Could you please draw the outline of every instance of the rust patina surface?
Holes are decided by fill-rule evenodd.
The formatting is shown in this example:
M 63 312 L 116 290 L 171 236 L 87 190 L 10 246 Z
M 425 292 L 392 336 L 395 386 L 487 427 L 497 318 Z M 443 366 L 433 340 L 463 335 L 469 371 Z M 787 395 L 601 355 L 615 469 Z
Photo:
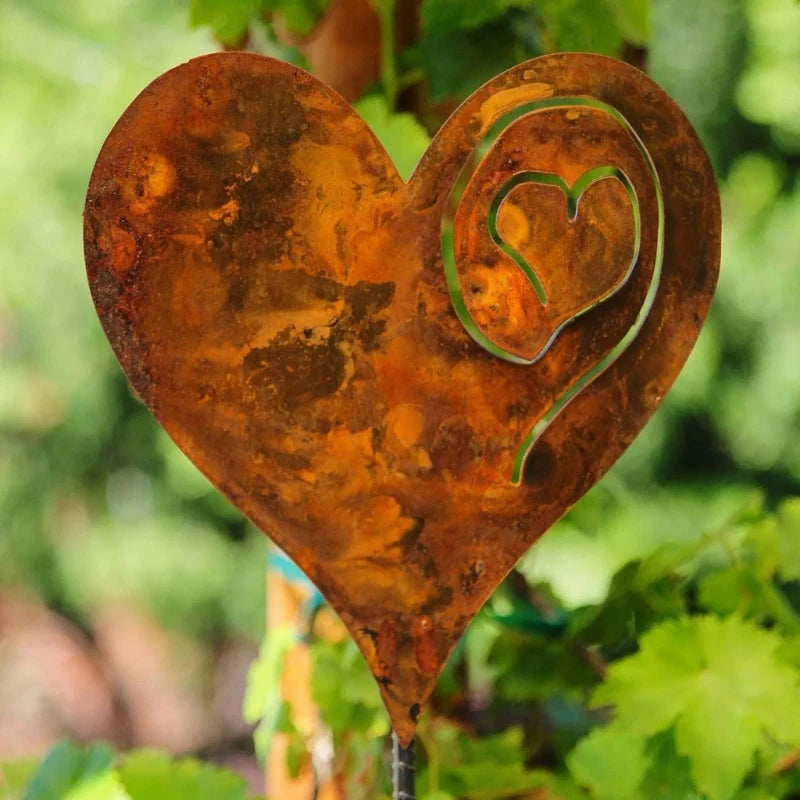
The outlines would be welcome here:
M 708 309 L 718 272 L 720 221 L 715 179 L 698 138 L 677 106 L 646 75 L 610 58 L 576 54 L 547 56 L 518 66 L 476 91 L 443 126 L 407 184 L 363 121 L 337 94 L 309 74 L 283 63 L 251 54 L 229 53 L 200 57 L 157 78 L 129 107 L 106 140 L 92 176 L 85 209 L 86 258 L 92 293 L 108 339 L 137 392 L 180 447 L 217 487 L 301 566 L 337 610 L 366 656 L 400 738 L 407 743 L 446 659 L 471 618 L 525 550 L 589 489 L 627 447 L 660 403 L 690 352 Z

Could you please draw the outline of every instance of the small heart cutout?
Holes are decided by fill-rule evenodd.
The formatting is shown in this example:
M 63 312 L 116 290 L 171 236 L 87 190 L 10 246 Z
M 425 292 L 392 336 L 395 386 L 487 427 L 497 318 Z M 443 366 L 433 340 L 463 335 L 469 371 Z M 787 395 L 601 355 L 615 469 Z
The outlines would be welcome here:
M 106 140 L 92 176 L 85 208 L 85 249 L 90 286 L 104 329 L 132 384 L 169 434 L 211 481 L 298 563 L 338 611 L 370 664 L 400 740 L 407 744 L 442 668 L 469 621 L 527 548 L 596 482 L 640 431 L 683 366 L 702 324 L 715 286 L 719 256 L 719 203 L 711 167 L 694 131 L 674 103 L 645 74 L 612 59 L 578 54 L 548 56 L 520 65 L 480 88 L 445 123 L 407 184 L 357 113 L 329 88 L 298 68 L 250 53 L 220 53 L 196 59 L 157 78 L 129 107 Z M 498 126 L 503 129 L 469 178 L 463 174 Z
M 614 168 L 600 167 L 587 173 L 572 187 L 545 173 L 522 173 L 501 196 L 497 208 L 494 239 L 515 261 L 532 282 L 542 305 L 550 315 L 553 339 L 562 326 L 606 299 L 624 284 L 636 262 L 638 255 L 638 211 L 630 184 L 604 173 Z

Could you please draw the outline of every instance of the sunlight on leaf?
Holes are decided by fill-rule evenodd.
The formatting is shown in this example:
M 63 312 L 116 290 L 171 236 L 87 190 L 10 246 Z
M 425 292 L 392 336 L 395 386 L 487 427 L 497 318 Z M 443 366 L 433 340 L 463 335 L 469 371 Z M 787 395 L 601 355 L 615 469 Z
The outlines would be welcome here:
M 666 621 L 643 636 L 638 653 L 612 665 L 605 681 L 593 695 L 594 704 L 616 706 L 616 727 L 632 736 L 650 737 L 674 724 L 677 750 L 690 759 L 694 783 L 713 800 L 728 800 L 739 787 L 763 741 L 764 733 L 785 744 L 800 745 L 800 700 L 797 671 L 777 659 L 775 652 L 780 642 L 779 637 L 734 617 L 719 621 L 715 616 Z

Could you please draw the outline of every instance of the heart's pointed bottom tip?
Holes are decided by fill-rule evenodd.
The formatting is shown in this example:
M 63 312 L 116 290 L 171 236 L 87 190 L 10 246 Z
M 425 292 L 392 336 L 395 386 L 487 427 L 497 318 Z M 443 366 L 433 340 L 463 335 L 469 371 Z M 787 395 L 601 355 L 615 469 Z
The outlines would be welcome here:
M 414 739 L 417 727 L 417 723 L 396 722 L 392 721 L 392 729 L 396 736 L 398 741 L 403 748 L 407 748 L 410 746 Z
M 303 567 L 342 616 L 374 673 L 399 742 L 407 748 L 449 652 L 480 605 L 524 551 L 598 480 L 648 420 L 687 358 L 713 293 L 719 261 L 719 203 L 710 163 L 686 118 L 650 79 L 623 63 L 584 54 L 545 56 L 501 75 L 471 96 L 443 126 L 407 187 L 363 121 L 323 84 L 289 65 L 252 54 L 217 53 L 174 69 L 151 84 L 118 121 L 98 157 L 87 196 L 85 242 L 88 275 L 102 324 L 134 388 L 183 451 L 228 498 Z M 493 206 L 491 191 L 518 175 L 546 175 L 568 186 L 593 169 L 608 170 L 610 153 L 636 190 L 636 224 L 624 189 L 603 178 L 586 193 L 598 215 L 587 253 L 609 253 L 600 272 L 593 257 L 567 269 L 577 234 L 566 226 L 564 191 L 526 179 L 503 206 Z M 458 293 L 449 290 L 445 253 L 462 253 L 455 239 L 444 247 L 443 218 L 473 138 L 524 107 L 528 109 L 479 163 L 458 205 L 466 255 L 453 267 Z M 524 266 L 534 262 L 541 290 L 555 304 L 554 286 L 563 286 L 562 305 L 539 328 L 513 323 L 541 305 Z M 528 367 L 495 357 L 498 351 L 534 358 L 558 314 L 567 314 L 570 328 Z M 486 316 L 486 331 L 458 316 L 458 302 Z M 556 409 L 534 449 L 529 446 L 546 409 Z M 565 109 L 537 107 L 543 85 Z M 598 95 L 613 114 L 572 101 Z M 559 241 L 546 270 L 539 242 Z M 509 459 L 523 439 L 511 486 L 507 482 Z M 633 268 L 630 253 L 637 229 L 643 251 Z M 504 268 L 486 269 L 486 256 L 511 259 Z M 492 345 L 495 328 L 512 349 Z M 487 233 L 493 208 L 499 241 Z M 512 240 L 519 262 L 499 246 Z
M 399 702 L 396 698 L 387 697 L 382 690 L 382 698 L 389 717 L 392 729 L 402 747 L 407 748 L 413 741 L 421 715 L 426 705 L 426 701 L 420 702 L 413 701 L 407 703 Z

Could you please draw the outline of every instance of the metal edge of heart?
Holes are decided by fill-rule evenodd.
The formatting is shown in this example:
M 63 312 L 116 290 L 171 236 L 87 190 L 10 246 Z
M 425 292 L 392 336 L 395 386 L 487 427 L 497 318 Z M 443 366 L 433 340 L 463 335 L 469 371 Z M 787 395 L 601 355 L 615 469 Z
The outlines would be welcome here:
M 539 353 L 522 355 L 497 344 L 476 324 L 464 300 L 451 238 L 442 237 L 442 263 L 454 312 L 468 335 L 485 351 L 520 370 L 532 370 L 554 350 L 571 346 L 564 338 L 584 326 L 595 325 L 606 304 L 622 317 L 615 337 L 596 358 L 574 374 L 518 445 L 512 478 L 523 492 L 523 470 L 533 478 L 555 458 L 580 451 L 580 472 L 536 518 L 529 537 L 517 543 L 503 565 L 506 573 L 528 546 L 598 480 L 628 446 L 661 401 L 686 360 L 707 314 L 719 270 L 720 208 L 712 168 L 697 135 L 679 108 L 650 78 L 627 64 L 606 57 L 580 54 L 554 54 L 523 63 L 487 83 L 466 100 L 443 125 L 407 185 L 407 203 L 442 217 L 453 190 L 477 146 L 499 125 L 513 125 L 522 117 L 547 109 L 596 108 L 612 117 L 634 144 L 649 170 L 650 187 L 632 185 L 631 202 L 636 205 L 649 192 L 647 218 L 641 225 L 642 246 L 651 258 L 648 275 L 638 276 L 639 248 L 624 279 L 597 303 L 562 323 Z M 85 215 L 86 258 L 92 292 L 105 332 L 131 381 L 161 423 L 165 423 L 157 398 L 148 394 L 146 365 L 140 361 L 139 334 L 115 305 L 114 316 L 109 315 L 109 292 L 118 292 L 107 274 L 107 255 L 96 242 L 91 228 L 103 193 L 109 191 L 105 145 L 89 185 Z M 396 687 L 390 693 L 380 678 L 378 655 L 358 632 L 356 622 L 340 596 L 328 596 L 356 638 L 376 677 L 399 739 L 406 745 L 413 735 L 416 722 L 456 641 L 493 587 L 480 588 L 458 625 L 438 634 L 436 668 L 414 678 L 407 693 Z M 300 82 L 320 85 L 331 102 L 345 102 L 304 71 L 252 54 L 227 53 L 205 56 L 175 70 L 186 69 L 199 62 L 224 64 L 231 69 L 265 63 Z M 243 492 L 235 491 L 198 457 L 180 431 L 167 425 L 169 433 L 202 470 L 245 514 L 258 523 L 260 515 Z M 319 565 L 299 557 L 300 566 L 319 583 L 322 576 Z M 638 279 L 635 308 L 626 307 L 624 295 Z M 139 96 L 157 92 L 161 76 Z M 290 541 L 278 541 L 293 555 Z M 586 424 L 603 419 L 603 426 Z M 536 458 L 538 447 L 545 461 Z

